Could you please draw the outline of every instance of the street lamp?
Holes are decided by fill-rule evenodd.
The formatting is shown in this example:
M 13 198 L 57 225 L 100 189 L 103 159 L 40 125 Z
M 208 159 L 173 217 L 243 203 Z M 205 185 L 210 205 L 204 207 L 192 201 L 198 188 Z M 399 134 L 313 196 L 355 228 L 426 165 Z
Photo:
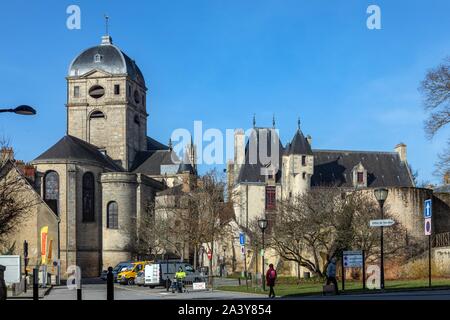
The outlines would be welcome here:
M 205 248 L 202 246 L 201 245 L 199 252 L 200 250 L 201 264 L 201 268 L 203 268 L 204 260 L 204 256 Z
M 34 115 L 36 114 L 36 110 L 33 108 L 27 105 L 21 105 L 13 109 L 0 109 L 0 113 L 7 112 L 15 113 L 21 115 Z
M 374 190 L 374 193 L 375 197 L 379 204 L 380 208 L 381 215 L 381 219 L 384 219 L 384 212 L 383 207 L 388 195 L 388 189 L 384 188 L 378 188 Z M 383 226 L 381 226 L 380 248 L 381 250 L 380 271 L 380 287 L 383 291 L 384 289 L 384 254 L 383 233 Z
M 261 219 L 259 220 L 258 221 L 258 225 L 262 232 L 262 272 L 261 276 L 263 291 L 265 291 L 264 266 L 264 249 L 265 244 L 264 241 L 265 229 L 266 229 L 268 224 L 268 220 L 266 219 Z

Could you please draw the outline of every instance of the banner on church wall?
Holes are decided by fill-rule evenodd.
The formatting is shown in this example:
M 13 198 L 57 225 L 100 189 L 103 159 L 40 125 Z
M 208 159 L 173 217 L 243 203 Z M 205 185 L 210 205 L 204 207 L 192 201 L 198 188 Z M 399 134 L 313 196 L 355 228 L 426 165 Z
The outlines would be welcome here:
M 43 226 L 40 231 L 41 247 L 41 264 L 46 264 L 47 258 L 47 244 L 48 230 L 48 226 Z

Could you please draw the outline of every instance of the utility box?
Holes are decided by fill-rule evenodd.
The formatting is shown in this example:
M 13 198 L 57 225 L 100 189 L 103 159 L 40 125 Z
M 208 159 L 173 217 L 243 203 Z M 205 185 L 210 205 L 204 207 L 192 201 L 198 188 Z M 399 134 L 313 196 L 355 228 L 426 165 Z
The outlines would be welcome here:
M 18 255 L 0 255 L 0 265 L 2 265 L 6 267 L 6 269 L 4 273 L 4 280 L 7 286 L 11 286 L 14 283 L 20 283 L 21 281 L 21 257 Z

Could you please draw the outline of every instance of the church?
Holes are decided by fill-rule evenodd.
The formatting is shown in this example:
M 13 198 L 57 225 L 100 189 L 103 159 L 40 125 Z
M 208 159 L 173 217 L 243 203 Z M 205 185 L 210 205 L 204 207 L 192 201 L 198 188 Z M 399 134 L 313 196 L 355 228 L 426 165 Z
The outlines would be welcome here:
M 196 173 L 193 144 L 187 146 L 185 156 L 181 161 L 172 149 L 171 143 L 165 145 L 147 136 L 147 108 L 146 97 L 148 89 L 143 75 L 135 61 L 113 44 L 111 36 L 103 36 L 100 44 L 85 50 L 73 59 L 68 70 L 67 81 L 67 134 L 32 161 L 28 169 L 34 189 L 53 216 L 49 228 L 53 242 L 53 259 L 59 259 L 64 274 L 68 266 L 75 265 L 81 268 L 83 277 L 96 277 L 107 267 L 131 259 L 127 246 L 133 226 L 150 203 L 154 202 L 157 192 L 181 185 Z M 37 249 L 49 244 L 39 244 L 39 234 L 36 244 Z

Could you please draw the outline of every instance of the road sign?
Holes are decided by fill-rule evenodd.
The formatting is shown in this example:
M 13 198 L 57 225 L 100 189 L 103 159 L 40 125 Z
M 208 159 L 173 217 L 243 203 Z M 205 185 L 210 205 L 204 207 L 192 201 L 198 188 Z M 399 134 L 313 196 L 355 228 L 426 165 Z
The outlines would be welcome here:
M 240 245 L 245 245 L 245 237 L 244 233 L 240 233 L 239 237 L 240 241 Z
M 429 218 L 426 218 L 425 220 L 424 227 L 425 235 L 430 236 L 431 236 L 432 232 L 432 227 L 431 220 L 433 219 Z
M 208 250 L 207 256 L 210 261 L 212 258 L 212 251 L 210 250 Z
M 426 200 L 425 199 L 424 206 L 424 218 L 431 218 L 432 216 L 432 200 L 430 199 Z
M 362 251 L 344 251 L 343 254 L 344 263 L 344 267 L 351 268 L 356 267 L 358 268 L 363 267 L 363 255 Z
M 395 221 L 391 219 L 378 219 L 376 220 L 370 220 L 370 227 L 386 227 L 391 226 L 396 223 L 395 222 Z
M 245 255 L 245 246 L 241 246 L 241 254 L 244 255 Z

